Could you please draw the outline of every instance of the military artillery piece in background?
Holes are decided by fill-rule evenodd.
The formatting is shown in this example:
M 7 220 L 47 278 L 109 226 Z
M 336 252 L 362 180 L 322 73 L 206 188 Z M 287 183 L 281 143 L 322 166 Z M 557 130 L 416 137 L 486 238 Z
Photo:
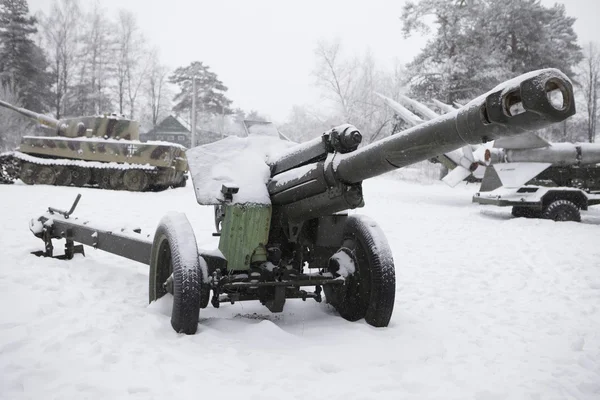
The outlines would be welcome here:
M 344 212 L 364 205 L 362 181 L 461 147 L 466 143 L 476 144 L 537 129 L 562 121 L 575 113 L 571 83 L 560 71 L 549 69 L 530 73 L 505 83 L 457 110 L 372 144 L 359 148 L 361 133 L 351 125 L 342 125 L 311 141 L 293 146 L 286 142 L 264 137 L 231 138 L 189 150 L 187 154 L 198 203 L 216 206 L 215 218 L 219 239 L 219 251 L 198 251 L 193 229 L 183 213 L 171 213 L 162 219 L 151 242 L 140 235 L 105 231 L 70 218 L 76 204 L 67 212 L 50 208 L 48 213 L 31 221 L 30 230 L 45 242 L 45 250 L 38 255 L 53 256 L 52 239 L 66 238 L 65 259 L 84 248 L 73 244 L 79 242 L 150 265 L 149 280 L 149 300 L 154 301 L 169 293 L 173 294 L 172 327 L 178 332 L 192 334 L 196 332 L 200 309 L 211 303 L 215 308 L 225 302 L 259 300 L 272 312 L 282 312 L 286 299 L 295 298 L 322 300 L 322 293 L 344 319 L 354 321 L 364 318 L 367 323 L 377 327 L 387 326 L 392 315 L 395 299 L 395 270 L 393 257 L 384 235 L 375 222 L 365 217 Z M 560 105 L 550 101 L 550 94 L 558 90 L 564 99 Z M 221 158 L 222 162 L 203 164 L 210 155 Z M 231 157 L 222 154 L 224 149 L 235 149 Z M 273 143 L 280 143 L 266 160 Z M 315 291 L 303 290 L 311 286 Z
M 441 180 L 454 187 L 466 176 L 467 180 L 477 172 L 482 176 L 480 190 L 471 198 L 475 203 L 505 207 L 512 207 L 512 215 L 516 217 L 541 218 L 557 221 L 581 221 L 581 210 L 587 210 L 591 206 L 600 204 L 600 145 L 593 143 L 550 143 L 540 137 L 533 132 L 528 132 L 521 135 L 501 138 L 493 142 L 493 147 L 479 146 L 474 150 L 468 145 L 459 150 L 438 156 L 434 162 L 440 162 L 451 171 Z M 396 113 L 406 123 L 414 126 L 437 116 L 435 112 L 422 103 L 401 95 L 399 100 L 403 105 L 387 97 L 377 93 Z M 456 109 L 433 98 L 433 103 L 444 112 L 451 112 Z M 409 110 L 405 106 L 410 107 L 419 112 L 422 118 Z
M 8 183 L 18 178 L 27 184 L 40 184 L 66 186 L 72 185 L 76 186 L 97 185 L 102 188 L 134 191 L 157 190 L 185 186 L 188 169 L 184 146 L 162 142 L 139 142 L 139 122 L 112 115 L 80 117 L 58 120 L 0 101 L 0 106 L 13 110 L 37 122 L 44 127 L 54 131 L 54 136 L 24 136 L 17 151 L 0 154 L 0 182 Z
M 470 182 L 480 182 L 485 170 L 486 163 L 477 159 L 477 157 L 473 152 L 475 146 L 467 145 L 459 149 L 431 158 L 429 161 L 435 164 L 441 164 L 444 169 L 441 170 L 442 176 L 442 181 L 452 187 L 464 180 Z M 381 94 L 376 93 L 395 113 L 396 117 L 404 121 L 404 123 L 413 126 L 423 123 L 439 116 L 436 112 L 419 102 L 406 96 L 400 95 L 398 99 L 399 103 L 392 99 Z M 433 103 L 445 113 L 455 111 L 455 108 L 432 98 Z M 418 116 L 406 107 L 410 107 L 419 113 Z

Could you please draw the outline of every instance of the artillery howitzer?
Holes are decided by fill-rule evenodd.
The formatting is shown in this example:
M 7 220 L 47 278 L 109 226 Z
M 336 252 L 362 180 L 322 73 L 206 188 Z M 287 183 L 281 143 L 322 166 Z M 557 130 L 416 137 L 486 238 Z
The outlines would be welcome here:
M 258 150 L 266 147 L 264 138 L 227 138 L 220 149 L 235 147 L 248 151 L 241 160 L 229 159 L 233 169 L 224 165 L 213 165 L 214 178 L 205 178 L 212 172 L 196 164 L 208 154 L 219 154 L 219 142 L 193 149 L 187 152 L 198 203 L 215 205 L 215 218 L 220 251 L 198 251 L 194 232 L 185 215 L 178 213 L 169 214 L 162 219 L 151 242 L 138 235 L 104 231 L 69 218 L 76 204 L 68 212 L 51 209 L 43 216 L 31 221 L 30 230 L 45 241 L 46 248 L 38 255 L 53 256 L 52 239 L 66 238 L 65 259 L 84 248 L 73 244 L 79 242 L 150 265 L 149 280 L 149 300 L 154 301 L 168 293 L 173 293 L 172 326 L 176 331 L 191 334 L 196 332 L 200 309 L 211 303 L 216 307 L 225 302 L 258 300 L 273 312 L 282 311 L 286 299 L 295 298 L 322 300 L 323 291 L 327 300 L 345 319 L 353 321 L 363 318 L 375 327 L 388 326 L 393 310 L 395 297 L 395 270 L 391 251 L 381 230 L 371 219 L 357 215 L 348 215 L 343 211 L 363 206 L 362 181 L 460 147 L 465 143 L 478 143 L 539 128 L 561 121 L 574 114 L 572 87 L 567 78 L 557 70 L 542 70 L 519 77 L 472 101 L 461 109 L 359 149 L 361 134 L 352 125 L 342 125 L 309 142 L 288 148 L 268 163 L 251 148 L 253 140 Z M 548 92 L 560 90 L 565 101 L 560 106 L 549 103 Z M 258 160 L 254 176 L 244 175 L 254 161 Z M 306 291 L 302 287 L 314 287 L 314 291 Z
M 54 136 L 24 136 L 17 151 L 0 155 L 0 181 L 9 182 L 19 178 L 26 184 L 42 184 L 66 186 L 82 186 L 90 184 L 96 184 L 105 189 L 123 189 L 132 191 L 159 190 L 170 186 L 175 187 L 184 186 L 186 182 L 187 163 L 184 147 L 163 142 L 153 142 L 143 143 L 139 141 L 139 129 L 138 122 L 113 115 L 80 117 L 58 120 L 0 101 L 0 106 L 10 109 L 38 122 L 41 126 L 54 131 Z

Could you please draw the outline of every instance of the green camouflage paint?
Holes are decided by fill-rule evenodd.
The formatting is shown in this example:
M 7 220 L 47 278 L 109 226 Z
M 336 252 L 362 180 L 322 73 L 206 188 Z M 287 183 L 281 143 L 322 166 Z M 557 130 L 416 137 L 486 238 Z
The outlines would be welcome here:
M 166 142 L 148 142 L 144 143 L 139 141 L 139 123 L 116 115 L 84 116 L 58 120 L 0 101 L 0 106 L 10 109 L 36 121 L 41 125 L 55 130 L 56 136 L 37 137 L 28 135 L 22 139 L 18 151 L 29 156 L 42 158 L 47 166 L 50 159 L 69 160 L 124 164 L 116 168 L 108 167 L 103 169 L 121 170 L 132 164 L 156 168 L 156 173 L 152 175 L 151 185 L 180 185 L 183 181 L 183 176 L 189 171 L 184 147 Z M 97 164 L 89 167 L 97 169 Z

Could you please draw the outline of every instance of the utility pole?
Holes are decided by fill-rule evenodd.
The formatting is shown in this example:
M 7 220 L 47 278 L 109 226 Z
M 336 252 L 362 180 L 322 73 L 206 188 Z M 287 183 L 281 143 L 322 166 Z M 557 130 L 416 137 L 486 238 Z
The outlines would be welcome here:
M 224 105 L 222 105 L 221 123 L 221 139 L 225 138 L 224 137 L 225 120 L 224 117 Z
M 191 138 L 191 148 L 194 148 L 196 145 L 196 99 L 197 95 L 196 80 L 196 76 L 192 77 L 193 86 L 192 109 L 192 115 Z

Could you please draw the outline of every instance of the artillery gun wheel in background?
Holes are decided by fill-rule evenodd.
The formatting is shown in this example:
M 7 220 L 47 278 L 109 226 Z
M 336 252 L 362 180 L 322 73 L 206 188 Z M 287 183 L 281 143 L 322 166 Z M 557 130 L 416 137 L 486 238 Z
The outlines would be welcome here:
M 149 184 L 149 178 L 147 174 L 142 170 L 132 169 L 126 171 L 123 175 L 122 179 L 124 188 L 129 191 L 144 191 L 148 188 Z
M 71 174 L 71 182 L 74 186 L 78 187 L 82 187 L 90 183 L 92 177 L 92 173 L 90 169 L 79 167 L 69 167 Z
M 62 186 L 68 186 L 71 184 L 72 180 L 72 176 L 69 167 L 63 166 L 54 166 L 54 171 L 56 179 L 55 180 L 55 185 Z
M 193 230 L 185 215 L 181 213 L 171 213 L 161 219 L 155 234 L 151 252 L 149 278 L 149 302 L 154 301 L 171 292 L 173 296 L 173 305 L 171 319 L 171 324 L 174 330 L 180 333 L 194 334 L 197 330 L 201 301 L 206 296 L 201 296 L 203 284 L 203 275 L 200 265 L 200 259 Z
M 555 200 L 546 207 L 542 214 L 542 218 L 551 220 L 556 221 L 572 221 L 579 222 L 581 221 L 581 217 L 579 208 L 572 202 L 568 200 Z
M 354 321 L 364 318 L 366 322 L 375 327 L 384 327 L 388 325 L 393 310 L 395 297 L 395 269 L 391 251 L 383 233 L 375 222 L 364 216 L 353 215 L 348 217 L 344 231 L 344 239 L 341 250 L 349 250 L 355 264 L 355 272 L 347 276 L 345 285 L 333 287 L 325 284 L 324 289 L 327 302 L 333 305 L 342 317 L 350 321 Z

